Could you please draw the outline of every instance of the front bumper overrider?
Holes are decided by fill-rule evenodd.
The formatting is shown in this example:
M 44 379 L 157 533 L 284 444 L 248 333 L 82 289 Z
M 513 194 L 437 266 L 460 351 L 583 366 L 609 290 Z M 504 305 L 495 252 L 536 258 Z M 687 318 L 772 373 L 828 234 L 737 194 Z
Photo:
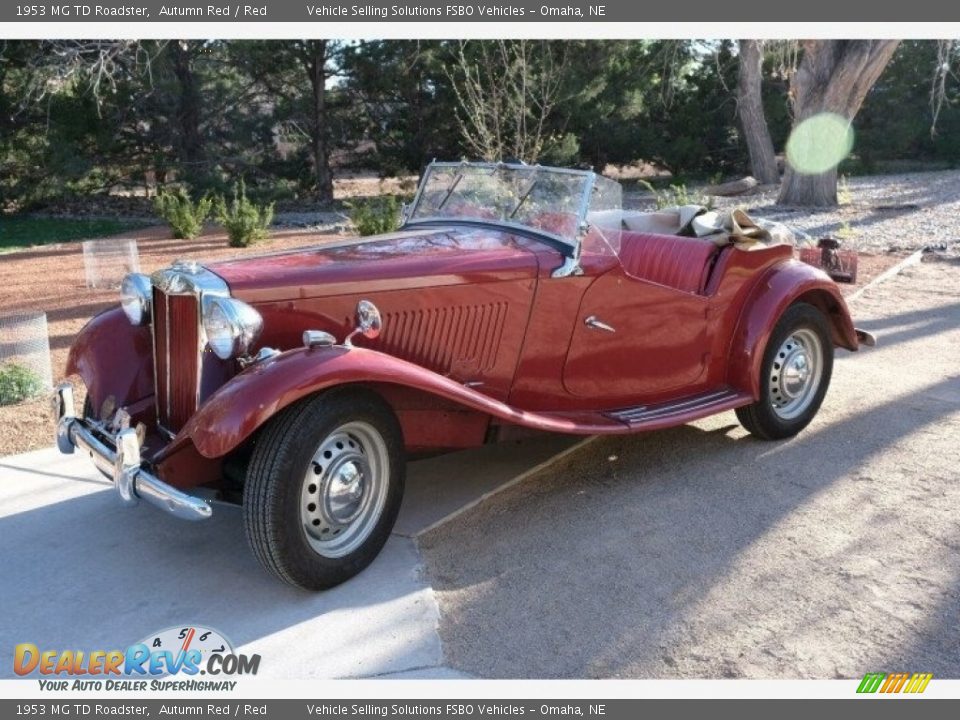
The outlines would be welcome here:
M 131 428 L 120 429 L 115 435 L 99 427 L 94 428 L 83 418 L 77 418 L 75 411 L 73 388 L 69 383 L 63 383 L 56 388 L 53 399 L 57 446 L 62 453 L 72 454 L 77 447 L 88 453 L 94 464 L 102 471 L 113 479 L 115 488 L 124 504 L 129 506 L 136 505 L 141 499 L 181 519 L 190 520 L 203 520 L 211 517 L 212 509 L 207 501 L 184 492 L 162 481 L 141 466 L 140 442 L 135 430 Z

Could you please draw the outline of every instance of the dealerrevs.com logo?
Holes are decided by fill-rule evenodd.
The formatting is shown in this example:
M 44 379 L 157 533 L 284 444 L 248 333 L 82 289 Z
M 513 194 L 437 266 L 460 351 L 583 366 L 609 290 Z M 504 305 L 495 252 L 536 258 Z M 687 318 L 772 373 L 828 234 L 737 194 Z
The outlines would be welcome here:
M 234 689 L 236 681 L 222 678 L 257 674 L 262 657 L 235 653 L 231 643 L 218 631 L 199 626 L 168 628 L 124 649 L 102 650 L 42 649 L 32 643 L 19 643 L 14 650 L 14 672 L 19 676 L 37 676 L 42 690 L 89 690 L 104 691 L 187 690 L 213 691 Z M 177 676 L 188 679 L 170 679 Z M 196 676 L 208 676 L 201 680 Z

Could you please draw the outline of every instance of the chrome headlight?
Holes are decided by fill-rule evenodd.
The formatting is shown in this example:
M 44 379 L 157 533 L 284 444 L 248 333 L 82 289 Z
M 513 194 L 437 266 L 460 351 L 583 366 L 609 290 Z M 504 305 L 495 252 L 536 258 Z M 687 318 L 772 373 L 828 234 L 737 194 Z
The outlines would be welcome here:
M 209 346 L 216 356 L 223 360 L 246 355 L 259 336 L 262 329 L 262 317 L 253 307 L 241 301 L 226 297 L 210 296 L 203 299 L 203 325 Z
M 137 326 L 148 324 L 151 318 L 152 291 L 150 279 L 147 275 L 132 272 L 124 277 L 121 284 L 120 295 L 121 307 L 132 324 Z

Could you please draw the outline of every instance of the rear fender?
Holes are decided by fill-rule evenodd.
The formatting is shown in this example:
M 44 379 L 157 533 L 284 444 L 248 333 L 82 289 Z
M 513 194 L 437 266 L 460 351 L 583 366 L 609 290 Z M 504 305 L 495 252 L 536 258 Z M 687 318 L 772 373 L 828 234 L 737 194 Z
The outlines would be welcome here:
M 94 317 L 78 333 L 69 351 L 66 367 L 66 375 L 80 375 L 85 385 L 93 408 L 100 408 L 106 398 L 112 396 L 117 407 L 130 406 L 154 394 L 153 380 L 152 340 L 149 326 L 133 326 L 120 308 L 113 308 Z
M 335 386 L 358 383 L 376 389 L 392 388 L 396 391 L 424 393 L 464 409 L 510 422 L 547 431 L 588 433 L 594 428 L 577 426 L 565 419 L 521 411 L 420 366 L 380 352 L 363 348 L 330 347 L 292 350 L 254 366 L 234 377 L 209 398 L 162 453 L 158 461 L 192 442 L 201 455 L 208 458 L 222 457 L 237 448 L 277 412 L 304 397 Z M 438 411 L 435 422 L 444 422 L 442 413 Z
M 729 352 L 728 383 L 734 387 L 749 392 L 756 399 L 760 397 L 760 370 L 764 354 L 772 332 L 782 313 L 795 302 L 806 302 L 818 308 L 825 316 L 830 327 L 834 345 L 856 352 L 859 346 L 858 338 L 845 302 L 835 282 L 821 270 L 791 259 L 772 267 L 757 284 L 745 301 Z

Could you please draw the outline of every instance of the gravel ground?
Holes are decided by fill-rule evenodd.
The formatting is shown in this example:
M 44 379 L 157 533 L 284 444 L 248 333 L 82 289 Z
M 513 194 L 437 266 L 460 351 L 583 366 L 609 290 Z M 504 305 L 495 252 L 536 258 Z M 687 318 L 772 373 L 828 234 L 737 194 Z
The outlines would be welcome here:
M 956 360 L 960 345 L 960 268 L 952 262 L 923 263 L 864 293 L 852 306 L 859 325 L 878 333 L 878 348 L 840 355 L 823 409 L 810 427 L 793 440 L 771 443 L 750 439 L 730 412 L 677 429 L 631 437 L 597 440 L 568 461 L 502 493 L 423 538 L 421 548 L 443 611 L 440 629 L 449 665 L 482 677 L 779 678 L 857 678 L 870 671 L 928 671 L 939 677 L 960 678 L 960 482 L 960 380 Z
M 960 254 L 960 170 L 854 177 L 841 184 L 840 207 L 820 210 L 776 206 L 777 188 L 768 186 L 757 194 L 715 199 L 717 207 L 745 207 L 750 214 L 775 220 L 796 228 L 813 237 L 834 236 L 843 240 L 846 247 L 872 253 L 913 251 L 928 246 L 948 245 L 953 253 Z M 627 193 L 625 205 L 639 208 L 650 207 L 651 201 L 649 193 Z

